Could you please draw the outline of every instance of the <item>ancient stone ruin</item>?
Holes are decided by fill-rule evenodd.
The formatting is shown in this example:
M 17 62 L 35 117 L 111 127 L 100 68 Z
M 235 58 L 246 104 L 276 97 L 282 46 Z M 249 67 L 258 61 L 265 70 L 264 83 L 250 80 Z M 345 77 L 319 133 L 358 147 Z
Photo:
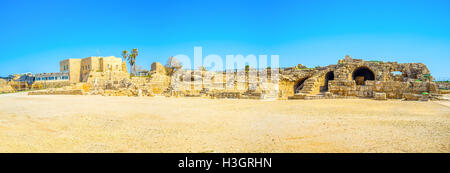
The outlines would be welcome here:
M 152 96 L 156 95 L 176 97 L 236 98 L 243 99 L 322 99 L 345 98 L 372 98 L 378 100 L 394 99 L 419 100 L 439 99 L 440 92 L 427 67 L 421 63 L 405 63 L 357 60 L 347 56 L 336 64 L 324 67 L 308 68 L 300 64 L 294 67 L 277 69 L 276 77 L 273 69 L 248 69 L 236 70 L 232 73 L 214 72 L 203 70 L 180 70 L 175 73 L 169 73 L 170 69 L 156 62 L 151 65 L 151 70 L 147 76 L 132 77 L 125 71 L 93 71 L 86 73 L 84 81 L 63 88 L 31 92 L 30 94 L 72 93 L 88 95 L 119 96 Z M 250 78 L 253 73 L 256 78 Z M 230 83 L 234 86 L 229 87 Z
M 439 90 L 428 69 L 423 63 L 402 63 L 392 62 L 366 61 L 359 59 L 353 59 L 347 55 L 346 58 L 338 61 L 338 64 L 312 69 L 304 70 L 292 68 L 286 69 L 282 71 L 282 82 L 284 92 L 288 98 L 297 99 L 305 99 L 318 97 L 321 98 L 351 98 L 355 97 L 368 98 L 373 98 L 381 100 L 390 99 L 403 99 L 401 98 L 411 99 L 410 96 L 414 96 L 413 100 L 426 99 L 433 95 L 439 94 Z

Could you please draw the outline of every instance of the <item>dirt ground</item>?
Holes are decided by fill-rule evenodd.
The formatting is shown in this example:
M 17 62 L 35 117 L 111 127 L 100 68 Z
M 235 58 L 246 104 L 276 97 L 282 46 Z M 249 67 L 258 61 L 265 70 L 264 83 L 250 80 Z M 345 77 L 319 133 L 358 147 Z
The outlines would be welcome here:
M 450 152 L 450 102 L 419 102 L 394 100 L 378 101 L 366 99 L 303 100 L 274 101 L 186 98 L 142 97 L 64 96 L 27 96 L 23 94 L 2 94 L 0 98 L 0 152 L 201 152 L 370 152 Z

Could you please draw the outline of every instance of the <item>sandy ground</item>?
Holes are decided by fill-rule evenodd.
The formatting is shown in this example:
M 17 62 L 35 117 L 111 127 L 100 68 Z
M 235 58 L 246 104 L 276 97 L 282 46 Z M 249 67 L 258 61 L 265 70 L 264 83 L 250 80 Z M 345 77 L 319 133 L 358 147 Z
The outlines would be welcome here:
M 278 101 L 243 100 L 226 100 L 191 98 L 172 98 L 156 97 L 150 98 L 87 96 L 30 96 L 21 93 L 0 95 L 0 152 L 439 152 L 450 153 L 450 102 L 413 102 L 396 100 L 380 101 L 363 99 L 345 100 L 300 100 Z

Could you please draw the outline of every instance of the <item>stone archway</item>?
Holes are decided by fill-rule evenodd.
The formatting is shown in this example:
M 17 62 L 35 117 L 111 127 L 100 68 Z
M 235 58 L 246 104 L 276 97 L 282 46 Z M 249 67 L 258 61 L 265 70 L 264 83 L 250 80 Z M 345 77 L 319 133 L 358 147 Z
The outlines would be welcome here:
M 352 74 L 352 79 L 355 80 L 357 85 L 364 85 L 366 80 L 375 80 L 375 76 L 373 71 L 366 67 L 359 67 L 354 70 Z
M 309 78 L 304 78 L 300 80 L 294 85 L 294 93 L 298 93 L 303 89 L 304 85 L 304 82 Z
M 328 90 L 328 83 L 330 80 L 334 80 L 334 71 L 330 71 L 325 74 L 325 78 L 323 87 L 321 87 L 321 92 L 327 92 Z

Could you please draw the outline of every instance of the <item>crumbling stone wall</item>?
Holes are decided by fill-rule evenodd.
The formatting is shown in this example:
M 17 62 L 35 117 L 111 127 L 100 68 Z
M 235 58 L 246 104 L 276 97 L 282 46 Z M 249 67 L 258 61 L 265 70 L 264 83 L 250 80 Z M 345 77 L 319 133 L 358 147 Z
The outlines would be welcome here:
M 13 89 L 14 88 L 10 86 L 6 80 L 2 79 L 0 79 L 0 93 L 8 93 L 16 91 Z
M 31 88 L 33 89 L 37 89 L 54 88 L 60 88 L 66 86 L 70 86 L 71 84 L 71 82 L 69 81 L 36 81 L 32 84 Z

